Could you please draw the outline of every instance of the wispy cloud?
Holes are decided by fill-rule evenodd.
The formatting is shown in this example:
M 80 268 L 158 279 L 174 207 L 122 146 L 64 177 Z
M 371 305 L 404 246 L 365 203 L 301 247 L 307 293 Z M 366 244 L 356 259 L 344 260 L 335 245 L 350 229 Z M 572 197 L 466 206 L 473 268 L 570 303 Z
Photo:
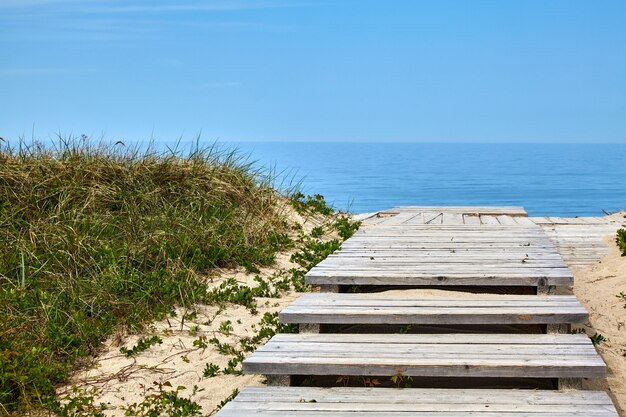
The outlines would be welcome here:
M 116 41 L 164 36 L 165 30 L 184 36 L 192 31 L 219 30 L 260 30 L 285 29 L 275 23 L 260 21 L 258 16 L 236 14 L 239 11 L 303 7 L 307 7 L 319 4 L 304 0 L 276 0 L 272 1 L 254 0 L 185 0 L 181 1 L 167 0 L 159 1 L 129 0 L 0 0 L 0 27 L 2 27 L 0 41 L 9 42 L 24 40 L 35 40 Z M 206 19 L 190 19 L 185 17 L 200 13 L 206 14 Z
M 78 69 L 70 68 L 0 68 L 0 76 L 7 77 L 19 76 L 48 75 L 69 75 L 73 74 L 84 73 L 88 71 Z
M 132 3 L 126 2 L 115 4 L 104 4 L 97 6 L 89 6 L 80 8 L 83 11 L 93 13 L 150 13 L 173 12 L 201 12 L 230 11 L 275 8 L 300 7 L 307 5 L 301 2 L 274 2 L 252 1 L 195 1 L 193 2 L 168 2 L 158 4 L 152 3 Z
M 0 9 L 7 9 L 14 8 L 12 9 L 22 8 L 26 8 L 39 6 L 56 5 L 63 3 L 75 2 L 77 0 L 0 0 Z
M 46 8 L 48 12 L 99 13 L 149 13 L 172 12 L 202 12 L 250 10 L 257 9 L 306 7 L 317 4 L 313 2 L 294 0 L 290 1 L 230 0 L 204 0 L 178 1 L 168 0 L 157 2 L 152 2 L 132 0 L 128 1 L 118 0 L 0 0 L 0 9 L 31 9 L 31 11 L 42 11 Z

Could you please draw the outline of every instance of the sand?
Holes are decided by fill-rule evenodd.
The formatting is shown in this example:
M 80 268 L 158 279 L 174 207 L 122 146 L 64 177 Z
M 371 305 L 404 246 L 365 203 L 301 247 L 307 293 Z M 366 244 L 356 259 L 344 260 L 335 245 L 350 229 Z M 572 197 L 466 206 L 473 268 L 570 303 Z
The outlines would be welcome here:
M 155 389 L 154 383 L 170 382 L 172 387 L 186 386 L 181 395 L 189 397 L 195 385 L 200 390 L 191 398 L 202 405 L 204 414 L 210 414 L 219 403 L 230 395 L 234 389 L 264 384 L 261 376 L 219 374 L 209 378 L 203 377 L 203 369 L 207 363 L 217 364 L 223 370 L 231 356 L 220 354 L 212 344 L 201 350 L 192 344 L 200 335 L 215 336 L 221 341 L 236 345 L 242 337 L 251 336 L 265 312 L 278 312 L 301 294 L 288 292 L 275 299 L 257 299 L 259 313 L 254 315 L 245 307 L 232 305 L 220 312 L 216 306 L 196 306 L 197 316 L 192 320 L 181 321 L 186 312 L 179 309 L 176 317 L 152 324 L 148 332 L 138 335 L 118 334 L 108 340 L 101 354 L 93 360 L 92 366 L 77 373 L 69 385 L 60 389 L 59 394 L 72 392 L 73 386 L 89 391 L 94 390 L 97 401 L 107 403 L 106 415 L 123 417 L 125 407 L 139 401 Z M 608 365 L 609 376 L 605 379 L 589 380 L 584 383 L 584 389 L 606 390 L 611 396 L 621 416 L 626 417 L 626 318 L 625 302 L 616 296 L 621 292 L 626 292 L 626 257 L 621 257 L 612 237 L 607 237 L 611 246 L 610 252 L 601 262 L 585 268 L 573 268 L 575 279 L 574 292 L 589 312 L 591 321 L 584 326 L 588 334 L 600 333 L 609 340 L 596 347 Z M 120 353 L 120 346 L 132 347 L 140 337 L 153 334 L 159 335 L 164 342 L 133 358 L 128 358 Z M 233 277 L 243 284 L 254 286 L 254 275 L 238 270 L 221 270 L 210 285 L 217 285 L 227 278 Z M 275 267 L 262 269 L 260 276 L 267 277 L 295 266 L 289 260 L 290 253 L 279 255 Z M 434 289 L 428 290 L 413 290 L 417 294 L 463 296 L 467 294 Z M 307 232 L 320 223 L 295 216 L 294 220 L 299 222 Z M 231 320 L 233 330 L 228 336 L 219 330 L 220 323 Z M 198 326 L 199 330 L 194 333 L 193 326 Z
M 626 293 L 626 257 L 620 256 L 620 252 L 615 244 L 614 237 L 606 237 L 610 242 L 610 252 L 601 262 L 584 268 L 572 268 L 574 276 L 574 292 L 590 314 L 590 323 L 584 327 L 590 336 L 596 332 L 609 339 L 596 347 L 606 363 L 608 368 L 608 377 L 604 379 L 585 381 L 584 389 L 592 389 L 605 390 L 609 392 L 621 416 L 626 417 L 626 314 L 625 301 L 616 296 L 621 292 Z

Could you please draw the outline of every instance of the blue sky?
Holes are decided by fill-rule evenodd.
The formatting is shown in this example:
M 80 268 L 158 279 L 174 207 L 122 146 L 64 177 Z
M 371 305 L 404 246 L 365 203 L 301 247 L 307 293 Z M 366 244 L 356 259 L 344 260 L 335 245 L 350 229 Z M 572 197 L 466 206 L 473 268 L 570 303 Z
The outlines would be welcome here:
M 577 142 L 626 143 L 626 1 L 529 0 L 343 1 L 181 0 L 149 1 L 127 0 L 0 0 L 0 92 L 0 136 L 10 140 L 23 136 L 43 139 L 58 134 L 84 134 L 128 141 L 191 138 L 200 132 L 205 140 L 242 141 Z

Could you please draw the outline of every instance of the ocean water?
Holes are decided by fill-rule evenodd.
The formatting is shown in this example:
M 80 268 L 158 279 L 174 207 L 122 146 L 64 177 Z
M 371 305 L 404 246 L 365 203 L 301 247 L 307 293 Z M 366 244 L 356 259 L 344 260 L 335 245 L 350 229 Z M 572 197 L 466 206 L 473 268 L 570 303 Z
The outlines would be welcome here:
M 531 216 L 584 216 L 603 215 L 602 210 L 613 211 L 626 208 L 626 145 L 556 144 L 441 144 L 407 143 L 250 143 L 230 143 L 263 166 L 270 166 L 285 176 L 300 179 L 304 193 L 320 193 L 338 209 L 349 210 L 356 213 L 377 211 L 399 205 L 523 205 Z

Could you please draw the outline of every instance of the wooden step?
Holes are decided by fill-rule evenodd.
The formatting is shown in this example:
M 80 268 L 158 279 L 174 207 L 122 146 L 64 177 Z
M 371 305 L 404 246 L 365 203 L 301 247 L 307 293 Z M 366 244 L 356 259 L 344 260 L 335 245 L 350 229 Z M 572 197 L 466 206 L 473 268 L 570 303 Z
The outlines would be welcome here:
M 286 375 L 392 376 L 400 373 L 407 376 L 430 377 L 496 377 L 519 378 L 581 378 L 606 376 L 606 367 L 587 336 L 579 334 L 416 334 L 310 334 L 278 334 L 244 361 L 243 372 L 249 374 Z
M 573 275 L 558 253 L 554 244 L 537 225 L 518 226 L 422 225 L 375 226 L 362 229 L 342 244 L 341 251 L 328 257 L 315 266 L 305 275 L 307 284 L 324 285 L 423 285 L 431 286 L 446 285 L 536 286 L 570 286 L 573 281 Z
M 422 417 L 426 416 L 449 417 L 489 416 L 498 417 L 568 417 L 572 416 L 599 417 L 618 417 L 617 411 L 607 393 L 594 391 L 572 391 L 566 392 L 550 391 L 489 389 L 482 390 L 440 389 L 352 388 L 265 387 L 247 387 L 217 413 L 217 417 L 238 417 L 254 415 L 261 417 L 352 417 L 356 416 L 397 417 Z
M 487 215 L 499 215 L 522 216 L 528 217 L 528 215 L 524 208 L 520 206 L 503 206 L 499 207 L 495 206 L 398 206 L 381 213 L 422 213 L 426 212 L 445 213 L 452 213 L 478 215 L 484 214 Z
M 282 323 L 311 324 L 410 324 L 414 325 L 429 324 L 550 324 L 577 323 L 589 320 L 587 312 L 574 296 L 498 295 L 470 294 L 466 296 L 445 296 L 389 294 L 383 292 L 362 294 L 310 293 L 303 295 L 278 314 Z

